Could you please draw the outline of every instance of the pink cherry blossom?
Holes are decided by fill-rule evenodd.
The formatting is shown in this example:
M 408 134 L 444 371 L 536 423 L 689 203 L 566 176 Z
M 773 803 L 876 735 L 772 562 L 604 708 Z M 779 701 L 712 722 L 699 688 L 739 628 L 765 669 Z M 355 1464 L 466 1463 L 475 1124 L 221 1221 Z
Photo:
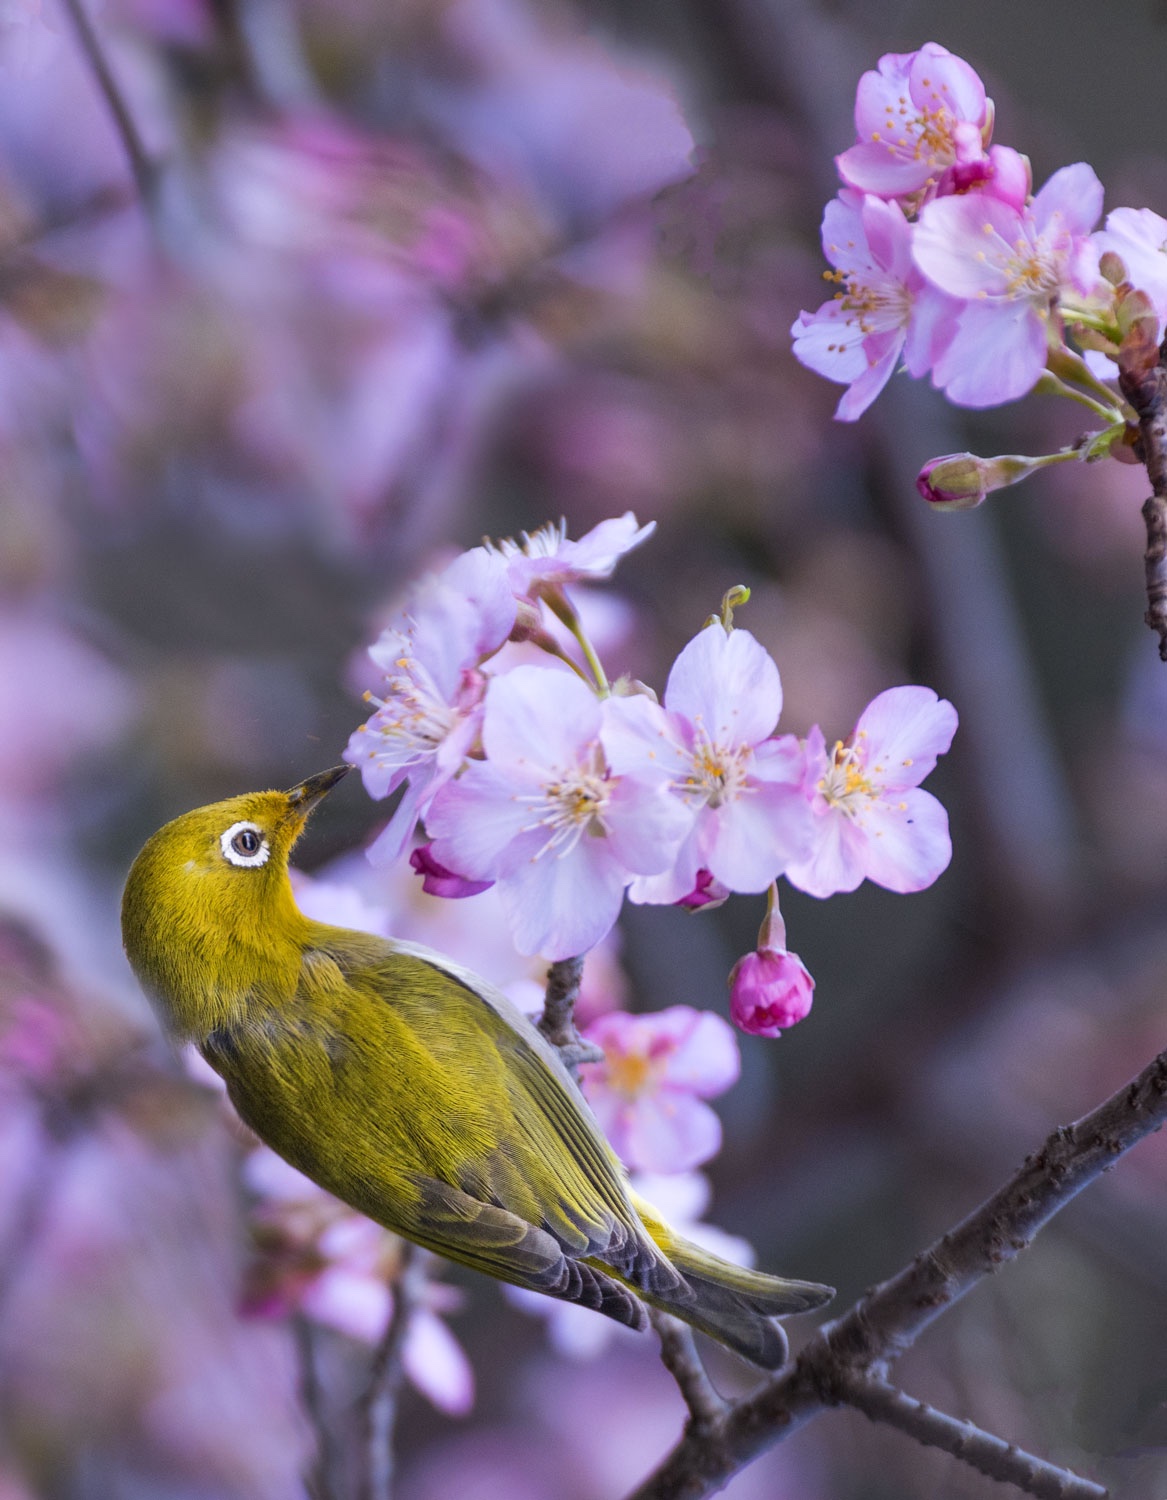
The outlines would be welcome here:
M 750 1034 L 773 1037 L 805 1018 L 810 1011 L 815 981 L 798 956 L 784 949 L 760 948 L 740 958 L 730 973 L 730 1017 L 740 1029 Z
M 626 886 L 636 873 L 657 873 L 666 867 L 686 830 L 685 812 L 668 792 L 665 774 L 643 750 L 638 761 L 625 754 L 617 774 L 605 754 L 610 724 L 620 722 L 630 700 L 600 700 L 578 677 L 555 669 L 521 665 L 488 685 L 482 729 L 486 761 L 471 761 L 458 780 L 444 786 L 426 817 L 436 861 L 470 880 L 495 880 L 517 950 L 557 960 L 588 951 L 610 930 L 618 915 Z
M 655 521 L 640 526 L 633 512 L 626 512 L 623 516 L 600 522 L 576 542 L 566 538 L 566 522 L 547 524 L 530 534 L 523 533 L 518 541 L 505 539 L 497 543 L 497 551 L 506 561 L 511 585 L 517 595 L 536 595 L 542 590 L 581 580 L 598 580 L 610 577 L 620 559 L 647 539 L 655 529 Z
M 824 253 L 836 271 L 828 279 L 839 282 L 839 291 L 814 313 L 802 312 L 791 329 L 795 355 L 803 364 L 829 379 L 849 384 L 835 413 L 840 420 L 856 420 L 884 388 L 902 352 L 908 372 L 916 377 L 928 372 L 955 332 L 960 303 L 933 287 L 911 261 L 911 228 L 899 205 L 846 190 L 825 208 L 822 235 Z
M 727 630 L 717 620 L 706 627 L 682 650 L 670 672 L 662 708 L 644 697 L 626 699 L 620 718 L 612 723 L 606 743 L 614 770 L 641 766 L 647 757 L 667 777 L 673 798 L 684 814 L 688 834 L 668 869 L 633 882 L 629 895 L 636 902 L 659 904 L 681 901 L 697 890 L 702 870 L 732 891 L 764 891 L 788 860 L 805 852 L 810 834 L 808 811 L 801 789 L 803 762 L 801 749 L 794 737 L 771 738 L 781 710 L 782 692 L 778 669 L 769 654 L 748 630 Z
M 1147 294 L 1158 316 L 1161 332 L 1167 317 L 1167 220 L 1150 209 L 1117 208 L 1108 214 L 1104 229 L 1095 233 L 1093 238 L 1099 252 L 1112 251 L 1121 257 L 1133 286 Z
M 848 742 L 838 741 L 830 752 L 817 725 L 807 738 L 807 784 L 815 819 L 811 854 L 787 866 L 785 876 L 795 886 L 819 898 L 854 889 L 866 878 L 899 893 L 925 889 L 943 872 L 952 857 L 946 811 L 933 796 L 917 788 L 950 745 L 958 724 L 953 705 L 923 686 L 903 686 L 880 693 L 862 713 Z
M 604 1049 L 604 1062 L 585 1065 L 581 1071 L 583 1090 L 609 1140 L 630 1170 L 684 1172 L 710 1159 L 721 1146 L 721 1121 L 704 1101 L 723 1092 L 735 1082 L 741 1065 L 736 1040 L 728 1024 L 715 1014 L 682 1005 L 644 1016 L 612 1011 L 585 1028 L 584 1036 Z
M 935 362 L 932 379 L 955 403 L 979 408 L 1014 399 L 1029 391 L 1045 368 L 1050 320 L 1062 293 L 1090 294 L 1098 278 L 1098 248 L 1089 235 L 1101 211 L 1103 188 L 1092 168 L 1080 162 L 1057 171 L 1022 212 L 1010 202 L 985 193 L 939 198 L 924 207 L 914 234 L 913 251 L 917 265 L 936 286 L 952 296 L 966 300 L 955 333 Z
M 885 198 L 904 198 L 935 189 L 945 171 L 954 164 L 981 158 L 992 126 L 992 111 L 981 80 L 969 64 L 931 41 L 913 53 L 883 55 L 876 70 L 863 73 L 858 86 L 855 111 L 857 143 L 835 159 L 843 183 Z
M 413 588 L 411 604 L 368 652 L 386 674 L 386 690 L 373 717 L 351 736 L 344 758 L 360 768 L 366 789 L 375 797 L 386 797 L 407 781 L 408 786 L 390 822 L 369 851 L 372 859 L 387 862 L 400 857 L 430 799 L 459 769 L 479 733 L 485 680 L 476 669 L 483 658 L 498 648 L 510 632 L 516 608 L 501 559 L 483 547 L 461 555 L 439 575 L 423 580 Z

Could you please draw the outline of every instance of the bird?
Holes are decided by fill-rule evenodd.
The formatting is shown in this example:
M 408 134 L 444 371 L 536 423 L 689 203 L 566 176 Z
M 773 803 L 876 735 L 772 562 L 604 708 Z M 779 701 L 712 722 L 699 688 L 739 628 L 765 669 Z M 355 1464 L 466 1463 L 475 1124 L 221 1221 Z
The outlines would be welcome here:
M 778 1316 L 814 1309 L 834 1295 L 830 1286 L 767 1275 L 729 1263 L 681 1235 L 635 1191 L 559 1053 L 520 1010 L 492 984 L 433 949 L 314 921 L 298 910 L 289 876 L 289 856 L 313 809 L 350 769 L 341 764 L 290 787 L 241 795 L 187 812 L 152 834 L 130 868 L 122 901 L 122 935 L 129 964 L 174 1041 L 193 1043 L 224 1081 L 233 1107 L 258 1138 L 314 1182 L 387 1229 L 447 1259 L 517 1286 L 588 1307 L 636 1330 L 648 1326 L 647 1305 L 673 1315 L 764 1369 L 778 1369 L 788 1354 Z

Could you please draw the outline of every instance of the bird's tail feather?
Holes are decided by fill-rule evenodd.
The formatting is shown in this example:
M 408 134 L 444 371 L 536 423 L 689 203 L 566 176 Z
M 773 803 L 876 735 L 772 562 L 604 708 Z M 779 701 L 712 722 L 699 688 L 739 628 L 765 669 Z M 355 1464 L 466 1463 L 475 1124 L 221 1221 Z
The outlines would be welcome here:
M 827 1302 L 834 1294 L 834 1289 L 821 1284 L 780 1278 L 737 1266 L 709 1252 L 672 1230 L 644 1200 L 635 1198 L 636 1208 L 655 1242 L 684 1277 L 686 1288 L 673 1297 L 638 1293 L 643 1299 L 683 1320 L 762 1368 L 777 1369 L 788 1353 L 785 1334 L 773 1320 L 777 1316 L 810 1310 Z

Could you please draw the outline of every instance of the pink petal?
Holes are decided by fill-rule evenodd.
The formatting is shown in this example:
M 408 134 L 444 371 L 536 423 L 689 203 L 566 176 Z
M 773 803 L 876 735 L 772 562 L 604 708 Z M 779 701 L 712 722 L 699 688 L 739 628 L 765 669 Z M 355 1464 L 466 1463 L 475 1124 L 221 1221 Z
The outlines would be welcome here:
M 311 1319 L 337 1329 L 352 1338 L 367 1343 L 376 1343 L 383 1335 L 392 1313 L 392 1294 L 383 1280 L 339 1267 L 328 1267 L 306 1287 L 300 1299 L 300 1308 Z
M 442 788 L 427 813 L 427 832 L 433 836 L 432 855 L 440 864 L 471 880 L 497 879 L 519 857 L 510 848 L 522 835 L 531 817 L 529 805 L 519 801 L 514 778 L 489 762 L 471 762 L 460 777 Z M 533 835 L 536 849 L 543 840 L 538 833 Z
M 800 786 L 776 782 L 755 782 L 745 794 L 715 810 L 706 808 L 700 821 L 710 837 L 705 846 L 705 862 L 716 878 L 735 891 L 743 893 L 762 893 L 792 859 L 803 857 L 813 835 L 813 816 Z
M 668 1055 L 662 1077 L 670 1088 L 704 1097 L 713 1097 L 725 1091 L 737 1081 L 740 1071 L 740 1053 L 732 1028 L 718 1015 L 709 1011 L 690 1011 L 688 1007 L 673 1007 L 674 1011 L 688 1012 L 686 1028 L 676 1049 Z
M 662 782 L 652 783 L 627 775 L 618 779 L 611 790 L 605 815 L 608 843 L 612 856 L 629 874 L 652 875 L 662 873 L 673 864 L 676 854 L 694 822 L 692 810 Z
M 880 394 L 894 371 L 903 339 L 902 333 L 891 340 L 887 351 L 853 382 L 838 404 L 834 415 L 839 421 L 856 421 Z
M 913 101 L 921 108 L 931 112 L 943 104 L 955 119 L 981 125 L 985 119 L 987 101 L 983 83 L 973 68 L 960 57 L 950 53 L 938 44 L 926 43 L 918 52 L 909 70 L 909 88 Z
M 599 735 L 601 717 L 600 702 L 586 684 L 572 674 L 549 668 L 523 665 L 489 681 L 482 734 L 488 760 L 506 765 L 507 770 L 534 778 L 540 769 L 563 770 L 577 765 L 582 749 Z
M 463 1416 L 472 1409 L 475 1397 L 474 1372 L 465 1353 L 442 1319 L 425 1307 L 416 1309 L 410 1319 L 402 1347 L 402 1364 L 412 1384 L 437 1407 L 448 1415 Z
M 625 1161 L 630 1168 L 662 1172 L 686 1171 L 711 1159 L 720 1149 L 722 1134 L 720 1120 L 711 1108 L 690 1094 L 669 1092 L 639 1099 L 625 1125 Z
M 1074 236 L 1088 234 L 1094 227 L 1102 212 L 1104 188 L 1093 169 L 1087 163 L 1081 162 L 1058 169 L 1046 182 L 1033 199 L 1029 209 L 1034 222 L 1040 232 L 1046 233 L 1059 228 Z
M 932 380 L 954 403 L 978 409 L 1014 400 L 1027 393 L 1041 375 L 1046 361 L 1046 324 L 1028 302 L 997 304 L 970 302 L 960 316 L 957 334 L 933 369 Z
M 1025 218 L 1007 203 L 983 194 L 941 197 L 923 207 L 913 237 L 913 254 L 919 269 L 941 290 L 957 298 L 968 299 L 985 295 L 1009 296 L 1009 276 L 999 259 L 1002 243 L 1011 249 L 1017 241 L 1029 239 Z
M 825 378 L 838 382 L 849 383 L 859 378 L 868 368 L 868 359 L 864 347 L 866 334 L 859 317 L 838 298 L 825 303 L 814 313 L 802 312 L 791 328 L 794 354 L 803 365 Z
M 526 859 L 498 883 L 498 889 L 516 949 L 525 956 L 538 955 L 552 961 L 585 954 L 612 929 L 622 904 L 626 873 L 605 849 L 594 847 L 601 841 L 586 834 L 570 855 L 558 859 L 552 851 L 538 859 Z
M 771 734 L 781 713 L 782 691 L 778 669 L 770 655 L 748 630 L 736 629 L 728 631 L 716 621 L 693 638 L 678 656 L 669 674 L 664 700 L 666 708 L 701 726 L 710 739 L 721 745 L 751 745 Z
M 866 876 L 864 837 L 849 819 L 837 811 L 829 810 L 816 817 L 814 840 L 811 853 L 806 859 L 790 863 L 784 871 L 785 877 L 791 884 L 809 894 L 821 898 L 856 889 Z
M 855 737 L 866 739 L 865 761 L 869 773 L 874 773 L 883 785 L 893 788 L 916 787 L 935 767 L 938 756 L 949 750 L 958 724 L 956 708 L 927 687 L 911 685 L 887 690 L 876 697 L 862 713 L 856 725 Z
M 864 830 L 868 838 L 865 854 L 866 874 L 868 878 L 890 890 L 901 893 L 918 891 L 929 887 L 950 863 L 952 850 L 946 811 L 933 795 L 921 790 L 905 790 L 894 802 L 879 801 L 871 807 L 864 819 Z

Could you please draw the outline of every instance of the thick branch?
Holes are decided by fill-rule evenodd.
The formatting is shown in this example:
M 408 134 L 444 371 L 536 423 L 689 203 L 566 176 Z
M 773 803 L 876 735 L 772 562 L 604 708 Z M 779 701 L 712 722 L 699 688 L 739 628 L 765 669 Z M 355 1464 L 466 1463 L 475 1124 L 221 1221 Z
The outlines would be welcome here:
M 1148 606 L 1144 620 L 1160 637 L 1160 658 L 1167 662 L 1167 342 L 1156 351 L 1146 338 L 1139 340 L 1137 327 L 1126 339 L 1120 353 L 1120 384 L 1123 394 L 1134 409 L 1139 419 L 1140 455 L 1147 468 L 1153 491 L 1142 508 L 1148 538 L 1144 559 Z
M 650 1478 L 636 1491 L 632 1500 L 698 1500 L 722 1487 L 739 1468 L 830 1406 L 844 1402 L 847 1381 L 858 1373 L 880 1368 L 906 1350 L 924 1328 L 987 1275 L 1018 1254 L 1046 1222 L 1121 1155 L 1167 1120 L 1167 1051 L 1137 1077 L 1081 1121 L 1057 1130 L 1000 1190 L 897 1275 L 868 1293 L 848 1313 L 821 1329 L 798 1356 L 755 1394 L 733 1405 L 703 1433 L 689 1432 Z
M 896 1427 L 920 1443 L 946 1451 L 992 1479 L 1012 1485 L 1039 1500 L 1106 1500 L 1107 1490 L 1092 1481 L 1084 1479 L 1032 1455 L 966 1421 L 954 1418 L 921 1402 L 888 1383 L 868 1376 L 852 1375 L 843 1379 L 839 1392 L 845 1403 L 865 1413 L 872 1420 Z

